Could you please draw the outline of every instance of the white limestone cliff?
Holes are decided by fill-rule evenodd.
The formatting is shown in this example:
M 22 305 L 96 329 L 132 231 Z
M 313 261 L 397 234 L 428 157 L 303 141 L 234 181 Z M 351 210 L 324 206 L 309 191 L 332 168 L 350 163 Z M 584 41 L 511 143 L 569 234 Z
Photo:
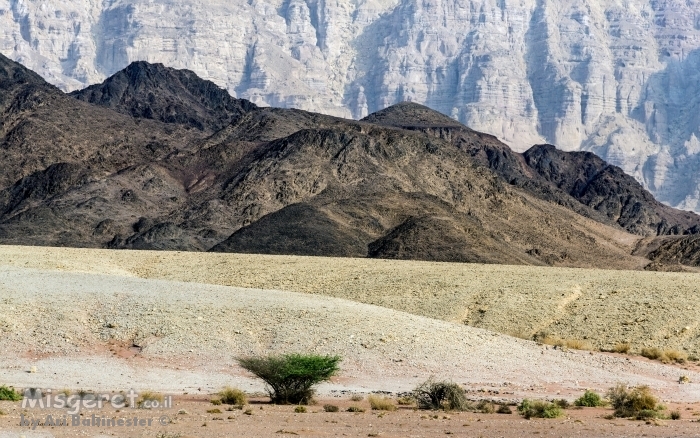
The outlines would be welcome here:
M 0 52 L 36 71 L 66 91 L 100 81 L 137 59 L 162 63 L 172 67 L 189 69 L 229 90 L 233 96 L 248 98 L 258 104 L 292 107 L 357 118 L 405 99 L 420 102 L 449 115 L 476 129 L 494 134 L 520 152 L 535 143 L 550 142 L 565 150 L 591 150 L 635 176 L 662 201 L 684 209 L 700 210 L 700 0 L 130 0 L 0 0 Z

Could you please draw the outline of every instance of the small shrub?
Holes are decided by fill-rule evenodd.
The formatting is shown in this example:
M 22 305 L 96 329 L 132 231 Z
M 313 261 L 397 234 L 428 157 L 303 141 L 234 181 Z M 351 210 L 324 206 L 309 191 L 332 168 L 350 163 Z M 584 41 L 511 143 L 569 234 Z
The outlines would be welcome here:
M 656 410 L 644 409 L 639 411 L 638 411 L 634 417 L 638 420 L 647 420 L 655 418 L 658 416 L 658 412 Z
M 420 409 L 439 409 L 463 411 L 470 409 L 470 404 L 466 397 L 464 390 L 455 383 L 444 381 L 437 382 L 431 378 L 414 389 L 413 396 L 417 404 Z
M 241 406 L 245 405 L 247 402 L 247 398 L 246 394 L 242 391 L 235 388 L 227 387 L 218 394 L 221 402 L 228 405 Z
M 613 347 L 612 351 L 616 353 L 624 354 L 628 354 L 631 349 L 631 344 L 629 343 L 618 343 Z
M 210 409 L 206 411 L 207 413 L 212 414 L 220 414 L 223 412 L 220 409 L 216 408 L 212 409 Z
M 525 419 L 536 418 L 557 418 L 563 415 L 563 412 L 561 408 L 553 403 L 538 400 L 532 401 L 524 399 L 518 407 L 519 412 Z
M 338 372 L 339 368 L 340 357 L 336 356 L 305 355 L 299 354 L 287 354 L 279 356 L 253 357 L 239 359 L 238 361 L 241 366 L 266 382 L 268 386 L 268 393 L 273 403 L 280 404 L 290 404 L 309 403 L 314 393 L 313 386 L 329 379 Z
M 663 357 L 663 353 L 659 348 L 653 347 L 651 348 L 642 348 L 641 353 L 640 351 L 641 356 L 645 357 L 652 360 L 659 360 Z
M 300 406 L 296 406 L 294 410 L 295 413 L 307 413 L 307 410 L 305 406 L 301 406 L 300 404 Z
M 358 402 L 364 400 L 364 397 L 360 394 L 353 394 L 350 399 L 353 401 Z
M 552 402 L 552 403 L 556 405 L 562 409 L 568 409 L 571 407 L 571 403 L 567 400 L 565 399 L 557 399 Z
M 324 411 L 327 412 L 339 412 L 339 406 L 327 404 L 323 406 Z
M 394 404 L 393 400 L 387 397 L 379 397 L 371 394 L 368 398 L 369 403 L 372 410 L 389 411 L 394 411 L 397 409 L 395 404 Z
M 17 391 L 12 387 L 8 387 L 3 385 L 4 386 L 0 386 L 0 401 L 19 401 L 23 399 L 22 394 Z
M 495 412 L 495 408 L 492 402 L 484 400 L 481 400 L 476 406 L 477 413 L 478 412 L 488 414 L 492 414 Z
M 496 413 L 501 414 L 512 414 L 512 411 L 510 407 L 506 404 L 500 404 L 497 410 L 496 409 Z
M 687 375 L 683 375 L 679 377 L 678 383 L 681 384 L 686 384 L 691 383 L 690 379 Z
M 358 413 L 365 412 L 365 409 L 362 408 L 357 406 L 350 406 L 347 410 L 347 412 L 351 412 Z
M 412 397 L 408 396 L 404 396 L 397 399 L 397 403 L 402 406 L 408 406 L 412 405 L 416 402 L 415 401 Z
M 670 412 L 670 419 L 673 420 L 679 420 L 681 419 L 681 415 L 680 411 L 676 410 Z
M 602 406 L 605 404 L 603 400 L 600 395 L 590 390 L 586 390 L 584 394 L 573 403 L 577 406 L 584 407 L 597 407 Z
M 211 404 L 218 406 L 222 404 L 222 401 L 219 399 L 218 399 L 215 398 L 210 400 Z
M 613 408 L 616 417 L 639 417 L 642 411 L 652 411 L 656 412 L 658 401 L 652 394 L 649 386 L 640 386 L 629 389 L 623 384 L 619 384 L 609 390 L 607 395 Z

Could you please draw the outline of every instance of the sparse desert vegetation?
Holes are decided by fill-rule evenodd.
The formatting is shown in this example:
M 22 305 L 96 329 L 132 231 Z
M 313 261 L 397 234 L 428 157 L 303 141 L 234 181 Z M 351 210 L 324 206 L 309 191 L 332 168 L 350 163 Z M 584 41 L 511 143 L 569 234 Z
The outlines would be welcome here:
M 183 405 L 190 414 L 173 417 L 179 424 L 168 429 L 193 437 L 203 430 L 212 436 L 231 424 L 255 423 L 261 428 L 274 423 L 270 435 L 279 430 L 303 434 L 301 428 L 290 427 L 296 420 L 320 429 L 319 417 L 330 428 L 371 423 L 378 428 L 361 432 L 391 436 L 391 426 L 427 424 L 425 437 L 434 437 L 436 424 L 441 423 L 440 437 L 449 431 L 458 436 L 468 430 L 475 436 L 485 433 L 473 419 L 478 418 L 492 425 L 507 422 L 526 423 L 517 414 L 514 400 L 531 399 L 551 400 L 543 405 L 533 402 L 522 412 L 528 416 L 552 416 L 552 406 L 562 409 L 584 394 L 582 388 L 607 388 L 611 381 L 649 382 L 668 404 L 667 410 L 641 413 L 633 418 L 654 415 L 665 420 L 678 410 L 686 418 L 672 425 L 683 428 L 694 416 L 681 404 L 697 391 L 696 386 L 675 383 L 681 374 L 700 382 L 695 363 L 670 366 L 636 357 L 567 350 L 577 345 L 563 343 L 560 350 L 470 327 L 326 297 L 267 290 L 261 291 L 146 280 L 108 275 L 94 276 L 102 291 L 95 293 L 93 280 L 84 280 L 84 292 L 78 279 L 94 278 L 85 274 L 64 273 L 47 275 L 34 271 L 28 292 L 11 290 L 10 302 L 0 302 L 0 313 L 6 313 L 10 305 L 17 309 L 25 326 L 33 325 L 26 311 L 40 297 L 62 314 L 61 300 L 83 301 L 87 307 L 100 309 L 98 313 L 77 312 L 65 327 L 57 317 L 56 329 L 77 341 L 100 345 L 92 330 L 97 327 L 100 335 L 113 336 L 105 366 L 116 370 L 125 361 L 118 355 L 133 347 L 133 326 L 151 334 L 161 327 L 188 327 L 184 331 L 146 340 L 144 351 L 130 352 L 129 360 L 144 366 L 144 372 L 134 380 L 160 391 L 188 392 Z M 322 356 L 340 354 L 343 358 L 343 373 L 314 395 L 317 403 L 306 410 L 309 414 L 292 414 L 298 405 L 284 406 L 267 405 L 264 382 L 231 363 L 231 358 L 260 351 L 260 358 L 289 351 L 313 352 Z M 405 392 L 430 375 L 442 376 L 426 393 L 432 394 L 452 388 L 462 402 L 451 402 L 444 396 L 420 404 L 434 412 L 414 412 Z M 9 368 L 2 370 L 14 385 L 25 388 L 27 380 L 60 371 L 51 361 L 37 362 L 20 358 L 16 372 Z M 615 409 L 592 408 L 566 411 L 567 417 L 582 420 L 589 428 L 605 422 L 597 420 Z M 224 402 L 227 390 L 217 391 L 228 383 L 246 389 L 252 401 L 242 409 Z M 69 354 L 62 359 L 65 363 L 79 359 L 89 364 L 93 353 L 60 338 L 56 344 L 69 346 L 71 352 L 79 350 L 77 359 Z M 96 386 L 89 379 L 74 378 L 57 380 L 57 388 L 81 382 L 86 397 Z M 169 360 L 161 375 L 178 377 L 146 380 L 157 368 L 154 352 Z M 384 415 L 373 400 L 367 400 L 368 393 L 395 406 L 409 406 Z M 452 287 L 441 283 L 428 291 L 426 302 Z M 478 299 L 486 318 L 496 304 L 485 302 L 491 295 Z M 49 280 L 56 290 L 68 292 L 46 296 L 41 289 Z M 584 339 L 579 334 L 556 330 L 561 339 Z M 564 421 L 539 421 L 533 428 L 551 424 L 562 431 Z M 194 374 L 189 367 L 196 363 L 207 363 L 206 372 Z M 184 429 L 184 425 L 196 421 L 198 428 L 207 423 L 204 429 Z M 671 336 L 661 352 L 678 345 Z M 20 269 L 8 273 L 7 288 L 18 280 L 11 275 Z M 608 350 L 625 337 L 615 334 Z M 630 343 L 633 352 L 650 343 Z M 124 378 L 114 372 L 115 379 L 122 389 Z M 211 336 L 211 327 L 216 327 L 222 336 Z M 571 436 L 574 424 L 569 428 L 559 436 Z M 405 428 L 395 432 L 395 436 L 408 436 Z M 443 412 L 458 409 L 472 413 L 462 414 Z M 290 424 L 282 423 L 284 416 L 296 419 Z M 25 372 L 36 365 L 40 374 Z M 128 288 L 135 293 L 114 294 Z M 563 385 L 546 385 L 553 381 L 562 381 Z M 568 318 L 566 305 L 560 317 Z M 197 390 L 207 387 L 209 395 Z M 222 405 L 211 406 L 210 399 Z M 233 394 L 232 403 L 240 403 Z

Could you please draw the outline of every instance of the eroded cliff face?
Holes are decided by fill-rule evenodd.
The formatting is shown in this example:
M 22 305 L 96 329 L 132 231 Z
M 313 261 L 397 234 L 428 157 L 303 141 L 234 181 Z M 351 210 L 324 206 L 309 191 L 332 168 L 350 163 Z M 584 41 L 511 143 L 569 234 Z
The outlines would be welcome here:
M 700 210 L 700 0 L 187 0 L 76 0 L 72 1 L 0 0 L 0 51 L 31 68 L 67 92 L 100 81 L 137 59 L 189 69 L 255 104 L 302 108 L 356 119 L 405 99 L 425 104 L 480 131 L 491 132 L 521 152 L 536 143 L 550 142 L 565 150 L 590 150 L 619 166 L 645 184 L 662 201 L 684 209 Z

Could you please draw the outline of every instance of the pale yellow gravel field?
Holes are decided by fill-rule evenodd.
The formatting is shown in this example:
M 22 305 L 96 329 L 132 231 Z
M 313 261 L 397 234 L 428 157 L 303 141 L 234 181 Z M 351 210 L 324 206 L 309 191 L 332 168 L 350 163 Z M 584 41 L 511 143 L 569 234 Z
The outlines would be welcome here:
M 128 251 L 0 246 L 0 265 L 77 272 L 86 272 L 252 288 L 283 290 L 326 295 L 389 308 L 427 317 L 462 323 L 495 331 L 527 337 L 541 331 L 567 339 L 587 339 L 596 347 L 608 348 L 619 342 L 630 342 L 634 351 L 646 346 L 683 349 L 692 354 L 700 355 L 700 274 L 554 268 L 337 258 L 172 252 Z

